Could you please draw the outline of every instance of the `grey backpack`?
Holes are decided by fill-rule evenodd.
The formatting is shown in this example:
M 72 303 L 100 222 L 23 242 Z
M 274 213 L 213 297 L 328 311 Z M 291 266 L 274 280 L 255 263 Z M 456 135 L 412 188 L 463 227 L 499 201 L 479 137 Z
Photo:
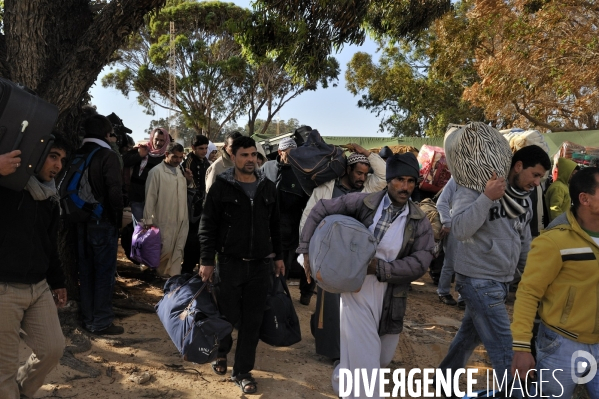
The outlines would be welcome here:
M 368 264 L 375 254 L 377 247 L 377 240 L 363 224 L 352 217 L 341 215 L 331 215 L 322 220 L 316 229 L 310 241 L 309 251 L 311 274 L 321 288 L 327 292 L 334 293 L 354 292 L 360 290 L 365 278 Z

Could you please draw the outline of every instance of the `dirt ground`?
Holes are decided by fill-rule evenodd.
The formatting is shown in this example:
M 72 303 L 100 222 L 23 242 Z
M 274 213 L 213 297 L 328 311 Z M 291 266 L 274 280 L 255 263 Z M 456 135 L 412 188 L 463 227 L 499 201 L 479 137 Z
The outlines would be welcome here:
M 91 348 L 74 355 L 86 368 L 76 370 L 61 363 L 47 378 L 47 383 L 36 394 L 35 398 L 104 398 L 109 399 L 160 398 L 237 398 L 243 396 L 239 388 L 225 377 L 214 375 L 210 366 L 184 362 L 154 313 L 141 312 L 131 316 L 118 319 L 116 323 L 124 326 L 126 333 L 122 336 L 108 339 L 87 335 L 91 340 Z M 258 394 L 252 397 L 271 398 L 336 398 L 330 383 L 332 368 L 331 361 L 314 353 L 314 340 L 310 332 L 309 321 L 316 302 L 314 297 L 309 306 L 300 305 L 298 284 L 292 280 L 290 288 L 294 305 L 299 317 L 302 329 L 302 341 L 288 348 L 276 348 L 259 342 L 256 365 L 253 374 L 258 383 Z M 391 368 L 420 368 L 435 367 L 439 364 L 459 326 L 464 311 L 439 303 L 432 280 L 427 275 L 415 282 L 409 297 L 404 329 Z M 137 269 L 120 252 L 116 296 L 154 305 L 162 296 L 160 285 L 145 282 L 134 276 Z M 490 364 L 483 348 L 479 347 L 470 360 L 469 366 L 477 366 L 482 373 Z M 143 385 L 130 381 L 130 376 L 148 372 L 151 379 Z M 31 351 L 22 342 L 21 359 L 25 360 Z M 513 293 L 507 306 L 511 315 L 513 301 Z M 229 356 L 229 367 L 233 361 L 233 351 Z

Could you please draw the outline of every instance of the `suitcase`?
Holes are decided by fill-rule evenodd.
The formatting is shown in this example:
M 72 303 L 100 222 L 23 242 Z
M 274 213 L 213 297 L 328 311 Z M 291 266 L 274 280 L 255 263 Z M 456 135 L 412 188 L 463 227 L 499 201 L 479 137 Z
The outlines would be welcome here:
M 30 91 L 6 79 L 0 78 L 0 155 L 17 149 L 21 151 L 21 164 L 15 173 L 5 176 L 0 179 L 1 186 L 20 192 L 25 186 L 31 176 L 39 172 L 43 166 L 47 155 L 53 141 L 52 131 L 58 116 L 58 107 L 48 103 Z
M 321 287 L 317 287 L 317 299 L 315 311 L 311 316 L 310 322 L 311 332 L 315 340 L 315 347 L 317 355 L 325 356 L 330 359 L 340 359 L 340 294 L 335 294 L 324 291 Z

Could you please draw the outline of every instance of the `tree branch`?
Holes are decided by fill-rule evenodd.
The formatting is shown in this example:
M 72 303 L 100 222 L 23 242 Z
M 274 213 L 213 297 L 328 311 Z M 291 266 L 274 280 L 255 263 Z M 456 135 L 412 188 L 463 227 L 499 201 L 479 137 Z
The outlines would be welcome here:
M 554 132 L 563 131 L 574 131 L 570 129 L 563 129 L 542 121 L 534 117 L 525 111 L 524 109 L 520 108 L 516 101 L 511 101 L 518 113 L 537 126 L 543 127 L 548 129 Z

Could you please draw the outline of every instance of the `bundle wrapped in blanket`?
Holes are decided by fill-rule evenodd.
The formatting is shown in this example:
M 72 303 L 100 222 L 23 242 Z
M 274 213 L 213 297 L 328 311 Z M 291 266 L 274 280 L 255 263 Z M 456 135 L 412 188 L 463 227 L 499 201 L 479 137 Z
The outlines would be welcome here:
M 512 153 L 509 143 L 499 131 L 481 122 L 472 122 L 459 128 L 451 127 L 445 135 L 444 144 L 447 162 L 451 173 L 457 184 L 469 188 L 483 194 L 488 180 L 496 173 L 497 177 L 507 179 L 511 165 Z M 523 208 L 507 194 L 499 200 L 509 217 L 513 218 L 517 217 L 525 212 Z M 506 193 L 511 191 L 508 186 Z

